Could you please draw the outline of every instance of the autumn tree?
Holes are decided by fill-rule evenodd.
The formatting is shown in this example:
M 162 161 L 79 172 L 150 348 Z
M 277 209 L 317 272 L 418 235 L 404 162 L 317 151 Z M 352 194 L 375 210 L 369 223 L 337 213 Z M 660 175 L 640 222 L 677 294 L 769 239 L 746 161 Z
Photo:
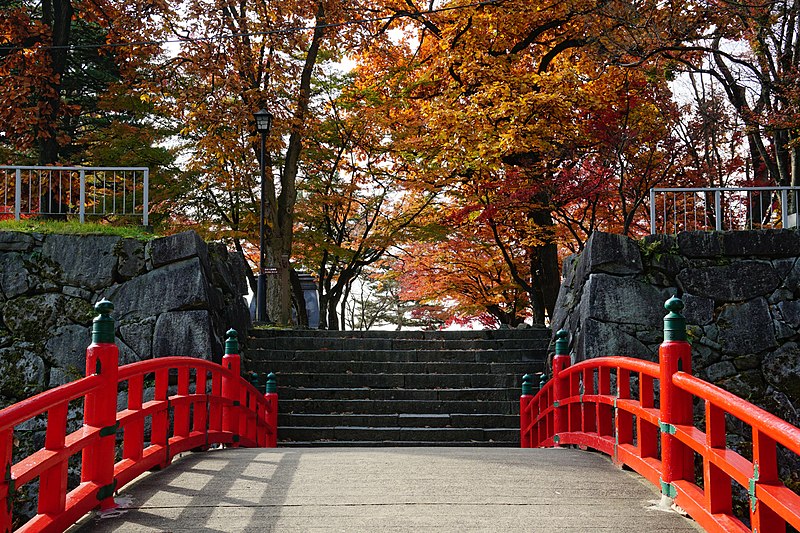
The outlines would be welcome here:
M 114 112 L 103 106 L 103 101 L 113 101 L 119 94 L 119 88 L 133 80 L 132 76 L 161 50 L 156 45 L 123 46 L 130 40 L 141 40 L 141 35 L 153 35 L 155 2 L 116 2 L 112 0 L 81 2 L 74 0 L 44 0 L 40 2 L 7 2 L 0 9 L 0 75 L 4 81 L 0 89 L 0 144 L 4 144 L 15 162 L 32 161 L 42 164 L 61 162 L 86 162 L 91 155 L 85 152 L 105 131 L 110 132 L 117 123 L 124 122 L 132 128 L 147 129 L 143 121 L 145 110 L 123 107 Z M 160 139 L 140 138 L 141 146 L 151 146 Z M 106 47 L 108 40 L 122 46 Z M 160 133 L 152 129 L 148 135 L 159 137 Z
M 364 269 L 382 259 L 389 248 L 413 238 L 425 227 L 424 213 L 435 197 L 435 192 L 418 186 L 405 187 L 401 178 L 403 171 L 390 156 L 384 141 L 387 134 L 385 123 L 363 104 L 359 94 L 341 83 L 326 86 L 319 96 L 326 100 L 326 118 L 308 136 L 307 157 L 302 166 L 305 177 L 299 187 L 302 196 L 298 205 L 298 245 L 303 264 L 317 275 L 322 328 L 337 329 L 344 325 L 348 300 L 354 284 Z
M 641 69 L 607 69 L 604 75 L 586 84 L 587 99 L 578 111 L 580 118 L 578 122 L 582 147 L 574 152 L 574 158 L 566 162 L 554 177 L 553 214 L 558 223 L 563 246 L 574 252 L 579 252 L 593 231 L 615 232 L 636 237 L 649 233 L 649 189 L 658 186 L 674 186 L 685 177 L 685 146 L 678 135 L 679 111 L 664 80 L 653 80 Z
M 491 320 L 483 320 L 483 325 L 497 325 L 501 324 L 516 327 L 531 315 L 528 294 L 513 279 L 509 272 L 508 266 L 489 235 L 480 235 L 487 229 L 480 221 L 465 219 L 455 231 L 450 231 L 444 238 L 434 242 L 419 242 L 405 248 L 399 257 L 403 264 L 400 282 L 404 299 L 430 305 L 447 304 L 447 312 L 452 322 L 466 324 L 476 317 L 490 316 Z
M 752 184 L 800 185 L 800 157 L 798 99 L 800 80 L 797 75 L 800 64 L 800 3 L 795 0 L 782 2 L 687 2 L 682 10 L 671 9 L 671 4 L 652 1 L 633 4 L 620 14 L 620 24 L 626 28 L 625 38 L 609 39 L 605 44 L 613 50 L 619 64 L 646 65 L 655 73 L 672 77 L 683 70 L 716 85 L 735 111 L 744 127 Z
M 252 114 L 259 109 L 266 109 L 274 115 L 272 131 L 267 142 L 266 211 L 264 219 L 267 230 L 267 263 L 279 271 L 278 283 L 269 283 L 268 311 L 273 319 L 286 325 L 290 320 L 290 261 L 293 255 L 295 215 L 299 181 L 303 178 L 303 162 L 309 134 L 326 115 L 323 105 L 315 96 L 315 81 L 330 75 L 344 52 L 357 46 L 362 35 L 369 35 L 368 25 L 350 24 L 351 20 L 360 17 L 362 4 L 354 0 L 302 2 L 240 2 L 235 5 L 220 1 L 186 0 L 180 16 L 168 21 L 175 35 L 186 40 L 173 62 L 175 75 L 152 87 L 164 105 L 171 105 L 186 125 L 183 134 L 194 150 L 188 167 L 197 177 L 201 186 L 191 191 L 193 204 L 200 206 L 208 217 L 206 227 L 215 232 L 222 230 L 235 241 L 244 254 L 258 226 L 259 172 L 259 145 Z
M 528 293 L 535 320 L 541 323 L 552 312 L 560 281 L 557 256 L 558 234 L 554 213 L 559 205 L 558 179 L 599 149 L 582 124 L 589 109 L 596 111 L 607 95 L 596 89 L 613 69 L 604 44 L 621 26 L 609 13 L 611 2 L 575 1 L 555 3 L 516 1 L 467 6 L 447 2 L 437 9 L 413 11 L 411 4 L 396 9 L 414 12 L 414 37 L 389 50 L 375 46 L 368 57 L 370 65 L 384 65 L 382 71 L 366 65 L 363 70 L 376 87 L 389 87 L 396 118 L 407 125 L 394 135 L 400 152 L 414 152 L 421 176 L 447 191 L 460 205 L 481 210 L 481 218 L 516 284 Z M 615 158 L 625 193 L 617 196 L 624 208 L 619 221 L 621 227 L 632 227 L 641 206 L 641 195 L 631 197 L 635 141 L 627 144 L 628 154 L 606 154 L 605 159 Z M 651 155 L 666 148 L 653 139 Z M 639 167 L 646 164 L 647 153 L 637 155 Z M 654 173 L 661 161 L 649 159 Z M 525 267 L 518 267 L 522 256 Z

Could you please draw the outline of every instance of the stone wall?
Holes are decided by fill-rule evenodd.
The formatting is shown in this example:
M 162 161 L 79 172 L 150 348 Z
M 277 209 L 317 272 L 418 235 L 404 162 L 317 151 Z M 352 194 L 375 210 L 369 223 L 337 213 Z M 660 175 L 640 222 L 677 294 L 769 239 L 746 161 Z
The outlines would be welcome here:
M 204 243 L 196 233 L 191 231 L 146 242 L 112 236 L 70 236 L 0 232 L 0 407 L 43 388 L 55 386 L 84 375 L 86 347 L 89 343 L 93 304 L 105 297 L 114 304 L 121 364 L 168 355 L 187 355 L 217 360 L 221 358 L 225 330 L 233 327 L 243 334 L 250 326 L 250 316 L 243 297 L 247 290 L 244 266 L 238 255 L 229 253 L 224 245 Z
M 562 328 L 572 332 L 571 347 L 574 361 L 606 355 L 628 355 L 657 362 L 665 312 L 663 304 L 670 296 L 677 295 L 684 301 L 695 374 L 770 411 L 796 425 L 800 425 L 800 262 L 800 232 L 792 230 L 705 233 L 689 232 L 673 236 L 650 236 L 639 242 L 620 235 L 594 233 L 580 256 L 571 256 L 564 261 L 564 280 L 557 302 L 552 324 L 554 332 Z

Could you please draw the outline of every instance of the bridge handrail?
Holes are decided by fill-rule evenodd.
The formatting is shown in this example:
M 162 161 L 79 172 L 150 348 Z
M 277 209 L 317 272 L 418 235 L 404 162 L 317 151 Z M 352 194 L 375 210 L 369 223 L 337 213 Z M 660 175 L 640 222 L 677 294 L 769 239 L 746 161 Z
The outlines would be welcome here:
M 521 447 L 572 445 L 592 448 L 610 455 L 615 463 L 627 465 L 661 489 L 663 501 L 676 503 L 708 531 L 785 531 L 787 523 L 800 530 L 800 496 L 781 482 L 778 471 L 778 445 L 800 457 L 800 429 L 733 394 L 691 375 L 691 348 L 686 340 L 685 319 L 678 313 L 684 305 L 674 297 L 666 305 L 671 312 L 665 318 L 665 340 L 659 351 L 659 363 L 624 357 L 601 357 L 570 365 L 567 331 L 557 332 L 552 379 L 542 385 L 534 397 L 530 375 L 523 378 L 523 393 L 520 400 Z M 752 428 L 751 460 L 726 446 L 726 417 L 733 417 Z M 748 492 L 750 499 L 750 528 L 733 514 L 732 481 Z M 705 432 L 694 425 L 693 398 L 701 399 L 705 408 Z M 703 474 L 695 473 L 695 456 L 703 460 Z M 632 374 L 638 374 L 638 392 L 632 395 Z
M 233 329 L 227 333 L 226 350 L 221 365 L 194 357 L 166 357 L 142 361 L 118 367 L 118 349 L 114 342 L 114 326 L 109 314 L 113 308 L 107 301 L 95 306 L 100 315 L 95 321 L 92 344 L 87 348 L 87 370 L 95 372 L 86 377 L 39 394 L 0 411 L 0 463 L 6 475 L 0 477 L 0 529 L 8 531 L 19 525 L 18 531 L 63 531 L 94 508 L 109 509 L 115 506 L 113 495 L 115 491 L 148 470 L 166 467 L 177 454 L 190 450 L 204 450 L 215 444 L 249 447 L 275 447 L 277 438 L 277 396 L 273 374 L 268 377 L 266 394 L 261 393 L 240 375 L 237 334 Z M 43 415 L 48 418 L 44 447 L 17 461 L 13 461 L 14 427 Z M 23 524 L 13 524 L 13 500 L 16 489 L 39 478 L 38 514 Z M 83 399 L 84 421 L 78 429 L 68 434 L 67 420 L 71 402 Z M 69 460 L 80 453 L 82 457 L 78 487 L 68 491 Z M 153 374 L 154 398 L 144 402 L 145 379 Z M 118 410 L 120 391 L 127 395 L 126 405 Z M 146 441 L 145 422 L 148 417 L 151 422 L 150 439 Z M 117 451 L 117 434 L 122 431 L 122 449 Z
M 54 389 L 45 391 L 0 410 L 0 432 L 13 428 L 18 425 L 44 413 L 50 409 L 59 405 L 82 397 L 96 388 L 100 381 L 98 375 L 91 375 L 66 384 Z
M 753 404 L 717 386 L 685 372 L 677 372 L 672 379 L 674 384 L 698 398 L 711 403 L 725 410 L 725 412 L 763 433 L 793 452 L 800 455 L 800 428 L 797 427 Z

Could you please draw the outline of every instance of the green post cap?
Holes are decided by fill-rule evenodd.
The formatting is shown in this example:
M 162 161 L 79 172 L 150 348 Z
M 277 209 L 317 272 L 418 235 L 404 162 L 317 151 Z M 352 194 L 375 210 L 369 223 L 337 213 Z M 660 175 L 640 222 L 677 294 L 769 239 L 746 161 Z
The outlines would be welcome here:
M 540 377 L 540 382 L 539 387 L 540 389 L 544 388 L 547 382 L 547 377 L 545 373 L 544 372 L 540 372 L 542 373 L 539 373 Z
M 563 329 L 557 332 L 555 336 L 556 341 L 555 344 L 555 356 L 564 355 L 568 355 L 569 336 L 569 332 Z
M 267 377 L 266 386 L 265 392 L 268 394 L 277 392 L 277 384 L 276 377 L 274 373 L 270 372 Z
M 532 395 L 533 391 L 532 377 L 528 374 L 525 374 L 522 378 L 522 395 Z
M 239 352 L 238 334 L 236 330 L 231 329 L 226 332 L 225 355 L 238 354 Z
M 94 311 L 99 314 L 93 319 L 92 334 L 92 342 L 96 344 L 99 343 L 114 343 L 115 339 L 115 325 L 114 320 L 110 315 L 114 309 L 114 304 L 104 298 L 94 306 Z
M 674 296 L 665 302 L 664 306 L 669 312 L 664 318 L 664 341 L 687 341 L 686 322 L 685 317 L 680 313 L 685 306 L 681 299 Z

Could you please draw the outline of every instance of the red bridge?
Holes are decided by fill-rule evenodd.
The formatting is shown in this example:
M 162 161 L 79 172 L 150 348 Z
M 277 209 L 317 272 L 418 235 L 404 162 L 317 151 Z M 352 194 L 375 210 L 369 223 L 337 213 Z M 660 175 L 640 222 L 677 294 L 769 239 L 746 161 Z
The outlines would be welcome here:
M 18 526 L 18 531 L 63 531 L 94 508 L 107 509 L 115 507 L 114 492 L 147 470 L 166 467 L 177 454 L 190 450 L 205 450 L 215 443 L 235 447 L 275 447 L 277 432 L 277 396 L 273 379 L 267 385 L 267 395 L 261 394 L 240 375 L 237 333 L 229 330 L 222 365 L 191 357 L 169 357 L 143 361 L 120 367 L 118 349 L 114 341 L 113 304 L 104 300 L 94 307 L 99 314 L 94 320 L 91 345 L 87 348 L 86 377 L 27 399 L 0 411 L 0 464 L 4 465 L 5 476 L 0 484 L 0 497 L 7 502 L 0 507 L 0 523 L 4 532 Z M 43 448 L 28 456 L 14 461 L 14 427 L 45 415 L 47 426 Z M 27 496 L 20 489 L 38 479 L 39 484 L 37 514 L 23 524 L 13 516 L 15 498 Z M 67 435 L 70 402 L 83 402 L 83 425 Z M 80 484 L 68 492 L 69 461 L 79 455 L 80 459 Z M 145 382 L 154 387 L 154 399 L 144 402 Z M 127 408 L 117 411 L 119 390 L 127 397 Z M 177 377 L 175 394 L 168 394 L 173 374 Z M 145 447 L 145 423 L 149 420 L 149 444 Z M 118 431 L 123 433 L 121 450 L 116 449 Z
M 277 397 L 273 375 L 264 395 L 241 377 L 236 332 L 229 331 L 222 366 L 195 358 L 173 357 L 150 360 L 119 367 L 110 302 L 100 302 L 87 355 L 87 377 L 0 410 L 0 454 L 7 474 L 0 483 L 3 531 L 63 531 L 94 509 L 118 518 L 89 522 L 87 531 L 166 530 L 222 531 L 329 528 L 371 530 L 395 527 L 420 527 L 439 530 L 496 529 L 618 531 L 693 530 L 696 526 L 675 514 L 646 510 L 647 496 L 657 494 L 585 450 L 590 448 L 607 454 L 615 464 L 629 466 L 657 488 L 662 497 L 653 507 L 669 508 L 674 502 L 706 530 L 777 532 L 800 528 L 800 496 L 780 480 L 780 458 L 800 455 L 800 430 L 751 404 L 691 375 L 691 356 L 680 299 L 669 300 L 659 364 L 625 357 L 603 357 L 570 365 L 566 332 L 558 332 L 552 377 L 534 397 L 531 376 L 523 377 L 520 434 L 522 448 L 547 447 L 561 450 L 454 448 L 305 450 L 235 450 L 193 454 L 163 471 L 130 485 L 133 502 L 118 495 L 121 488 L 148 470 L 165 468 L 182 452 L 208 450 L 216 444 L 229 448 L 274 448 L 277 434 Z M 48 425 L 42 448 L 25 457 L 15 457 L 14 427 L 44 416 Z M 752 428 L 752 444 L 738 452 L 726 446 L 727 429 L 734 423 Z M 39 483 L 35 517 L 14 517 L 13 509 Z M 70 406 L 83 401 L 83 424 L 74 429 L 69 425 Z M 737 494 L 746 494 L 746 512 L 735 512 Z M 69 471 L 80 470 L 80 482 L 69 491 Z

